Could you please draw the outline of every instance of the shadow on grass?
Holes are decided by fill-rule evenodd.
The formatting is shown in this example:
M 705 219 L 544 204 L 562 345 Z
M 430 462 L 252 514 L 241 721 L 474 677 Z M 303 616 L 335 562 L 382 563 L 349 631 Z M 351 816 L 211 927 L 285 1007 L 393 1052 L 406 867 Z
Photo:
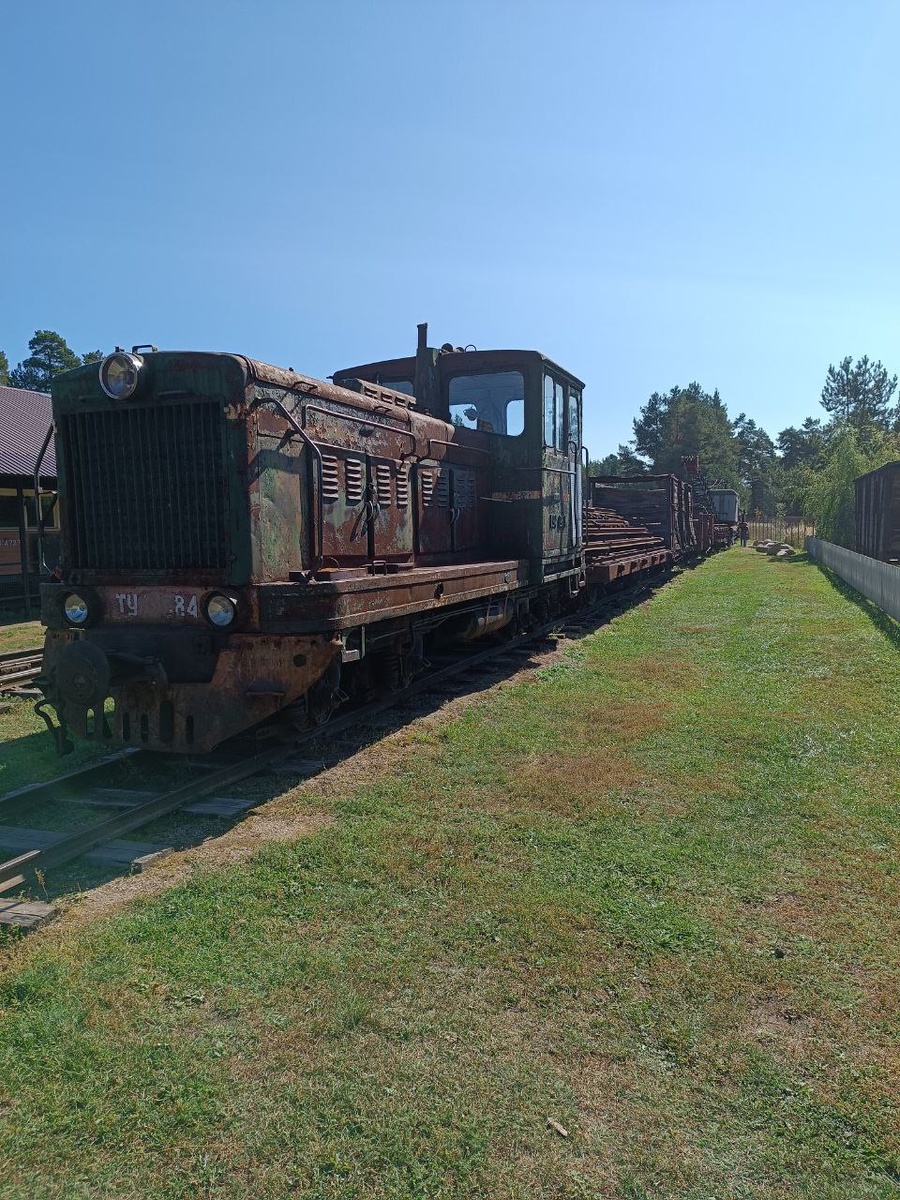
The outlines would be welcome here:
M 862 611 L 879 631 L 884 634 L 896 649 L 900 650 L 900 624 L 875 604 L 855 589 L 829 568 L 823 564 L 811 560 L 812 564 L 820 571 L 839 594 Z
M 397 706 L 377 713 L 365 722 L 330 737 L 327 725 L 320 736 L 302 746 L 303 759 L 322 763 L 323 768 L 334 766 L 409 724 L 413 720 L 434 712 L 462 693 L 476 695 L 521 672 L 541 668 L 541 656 L 556 645 L 556 637 L 550 636 L 522 648 L 526 655 L 497 660 L 473 668 L 476 673 L 404 699 L 399 695 Z M 112 745 L 81 747 L 63 761 L 56 757 L 47 733 L 39 730 L 2 742 L 5 753 L 4 792 L 30 782 L 43 781 L 90 764 L 116 749 Z M 78 779 L 64 786 L 57 802 L 0 796 L 0 859 L 13 856 L 12 847 L 4 846 L 2 826 L 73 832 L 97 822 L 99 816 L 78 792 Z M 128 871 L 128 867 L 94 864 L 84 858 L 42 873 L 28 870 L 29 885 L 18 892 L 18 898 L 50 901 L 95 887 Z M 232 819 L 201 817 L 178 811 L 121 836 L 149 844 L 147 848 L 188 849 L 222 833 L 234 823 Z M 645 601 L 664 585 L 664 580 L 647 582 L 635 595 L 622 597 L 622 608 L 615 612 L 574 614 L 578 628 L 566 631 L 566 643 L 590 636 L 627 608 Z M 251 796 L 255 808 L 293 788 L 306 777 L 305 773 L 281 775 L 275 779 L 264 773 L 225 790 L 231 795 Z M 102 786 L 139 790 L 167 790 L 155 771 L 147 774 L 126 759 L 103 779 Z M 174 771 L 178 777 L 168 782 L 168 788 L 183 784 L 187 762 L 179 755 L 160 756 L 162 771 Z M 92 779 L 89 789 L 101 785 Z
M 885 635 L 895 648 L 900 649 L 900 624 L 866 597 L 855 589 L 827 566 L 810 557 L 805 551 L 779 560 L 772 555 L 770 561 L 780 566 L 787 564 L 793 566 L 802 565 L 818 570 L 841 596 L 861 610 L 878 630 Z
M 116 748 L 91 742 L 82 742 L 72 754 L 62 757 L 57 754 L 53 740 L 45 728 L 2 741 L 3 768 L 0 772 L 0 806 L 7 794 L 25 786 L 50 780 L 55 776 L 76 771 L 112 753 Z
M 134 756 L 105 761 L 117 748 L 106 746 L 86 746 L 81 753 L 61 760 L 43 748 L 47 734 L 33 733 L 6 743 L 22 753 L 33 752 L 39 759 L 41 770 L 34 770 L 35 782 L 55 782 L 52 800 L 41 794 L 7 792 L 0 797 L 0 862 L 22 855 L 22 836 L 27 830 L 68 835 L 82 832 L 128 809 L 103 797 L 103 788 L 135 793 L 161 794 L 204 775 L 208 758 L 191 763 L 176 755 Z M 42 869 L 39 861 L 21 870 L 26 882 L 3 898 L 50 901 L 89 890 L 134 870 L 130 859 L 160 851 L 189 849 L 223 833 L 235 823 L 235 818 L 176 810 L 140 827 L 118 833 L 117 838 L 133 846 L 126 861 L 91 861 L 92 851 L 77 860 Z M 268 779 L 263 774 L 222 790 L 230 796 L 253 798 L 247 812 L 280 794 L 299 780 Z M 66 778 L 66 773 L 94 766 L 104 773 L 100 776 Z

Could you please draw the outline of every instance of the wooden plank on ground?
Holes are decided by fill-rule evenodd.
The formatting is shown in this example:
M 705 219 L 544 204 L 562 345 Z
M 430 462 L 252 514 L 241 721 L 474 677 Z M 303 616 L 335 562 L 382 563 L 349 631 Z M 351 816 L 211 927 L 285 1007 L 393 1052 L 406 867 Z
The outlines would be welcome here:
M 324 761 L 295 759 L 287 759 L 269 765 L 267 771 L 279 775 L 297 776 L 306 778 L 314 776 L 325 769 Z
M 68 798 L 71 803 L 100 808 L 129 808 L 145 802 L 157 794 L 152 791 L 120 788 L 95 788 L 82 795 Z M 234 818 L 256 806 L 258 801 L 232 797 L 207 797 L 185 805 L 180 811 L 189 814 Z
M 59 910 L 53 906 L 39 901 L 3 899 L 0 903 L 0 926 L 15 927 L 26 929 L 33 929 L 52 921 L 58 914 Z
M 94 864 L 107 865 L 131 865 L 140 870 L 151 862 L 171 852 L 171 848 L 164 845 L 118 839 L 113 839 L 95 848 L 84 855 L 85 860 Z M 0 826 L 0 846 L 12 850 L 43 850 L 65 840 L 69 835 L 64 832 L 8 826 Z

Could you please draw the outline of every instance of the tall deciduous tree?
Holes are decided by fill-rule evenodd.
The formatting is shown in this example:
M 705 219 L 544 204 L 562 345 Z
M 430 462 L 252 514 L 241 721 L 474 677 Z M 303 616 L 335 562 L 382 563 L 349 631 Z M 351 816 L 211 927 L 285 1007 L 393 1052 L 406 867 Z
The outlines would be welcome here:
M 900 434 L 871 428 L 862 432 L 846 421 L 838 421 L 831 424 L 824 460 L 814 469 L 798 468 L 798 473 L 805 482 L 802 489 L 805 514 L 815 520 L 818 536 L 849 548 L 854 548 L 855 522 L 855 478 L 900 457 Z
M 866 355 L 855 363 L 849 355 L 836 366 L 829 365 L 820 401 L 833 420 L 845 420 L 858 430 L 874 425 L 887 430 L 897 415 L 892 400 L 898 379 L 896 374 L 890 375 L 881 362 L 871 363 Z
M 7 356 L 5 352 L 0 349 L 0 385 L 5 386 L 10 384 L 9 367 Z

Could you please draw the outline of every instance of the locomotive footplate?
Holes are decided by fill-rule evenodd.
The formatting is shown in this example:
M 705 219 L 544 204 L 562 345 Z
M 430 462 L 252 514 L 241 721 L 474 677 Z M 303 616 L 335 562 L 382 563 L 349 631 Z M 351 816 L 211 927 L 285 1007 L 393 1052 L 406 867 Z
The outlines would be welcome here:
M 472 601 L 509 594 L 529 586 L 529 564 L 526 559 L 489 562 L 471 562 L 439 567 L 421 567 L 375 576 L 368 570 L 361 570 L 352 578 L 347 570 L 323 571 L 309 583 L 302 575 L 293 583 L 267 585 L 259 589 L 259 613 L 262 626 L 273 631 L 288 628 L 292 631 L 337 630 L 415 614 L 426 610 L 433 613 Z

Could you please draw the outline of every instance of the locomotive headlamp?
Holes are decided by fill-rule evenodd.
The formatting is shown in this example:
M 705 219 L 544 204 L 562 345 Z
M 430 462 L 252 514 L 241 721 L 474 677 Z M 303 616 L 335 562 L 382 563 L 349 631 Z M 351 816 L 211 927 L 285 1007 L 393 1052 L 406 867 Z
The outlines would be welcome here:
M 63 603 L 63 610 L 66 621 L 72 626 L 84 626 L 87 622 L 90 610 L 87 602 L 79 593 L 72 592 L 65 596 Z
M 143 360 L 139 355 L 122 351 L 117 351 L 104 359 L 100 367 L 99 376 L 101 385 L 105 393 L 114 400 L 126 399 L 133 395 L 137 387 Z
M 220 629 L 225 629 L 232 625 L 237 613 L 237 607 L 235 601 L 222 593 L 213 593 L 206 602 L 205 609 L 207 618 L 211 624 Z

